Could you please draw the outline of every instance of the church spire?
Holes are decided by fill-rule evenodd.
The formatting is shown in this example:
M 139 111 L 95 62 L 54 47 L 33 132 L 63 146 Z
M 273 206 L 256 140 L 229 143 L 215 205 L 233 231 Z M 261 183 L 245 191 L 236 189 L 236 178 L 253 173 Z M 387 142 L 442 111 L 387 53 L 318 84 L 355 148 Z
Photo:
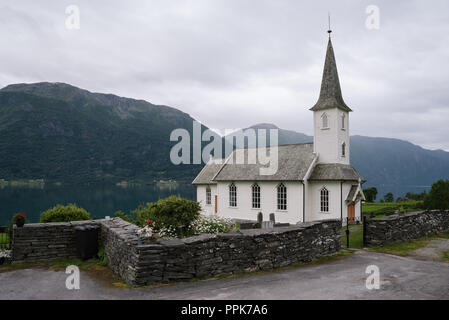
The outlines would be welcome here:
M 331 31 L 329 26 L 328 34 L 329 32 L 329 38 L 323 74 L 320 95 L 317 103 L 309 110 L 316 111 L 332 108 L 338 108 L 345 111 L 350 112 L 352 111 L 345 103 L 342 96 L 334 53 L 332 44 L 330 36 Z

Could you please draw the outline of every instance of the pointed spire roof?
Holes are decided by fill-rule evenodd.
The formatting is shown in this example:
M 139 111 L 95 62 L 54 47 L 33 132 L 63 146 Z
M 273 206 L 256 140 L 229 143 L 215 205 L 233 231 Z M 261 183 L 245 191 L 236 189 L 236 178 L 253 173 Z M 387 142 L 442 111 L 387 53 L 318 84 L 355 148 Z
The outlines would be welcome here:
M 329 31 L 329 39 L 325 61 L 320 94 L 319 98 L 317 102 L 310 110 L 317 111 L 332 108 L 338 108 L 344 111 L 350 112 L 352 111 L 345 103 L 342 97 L 337 68 L 332 44 Z

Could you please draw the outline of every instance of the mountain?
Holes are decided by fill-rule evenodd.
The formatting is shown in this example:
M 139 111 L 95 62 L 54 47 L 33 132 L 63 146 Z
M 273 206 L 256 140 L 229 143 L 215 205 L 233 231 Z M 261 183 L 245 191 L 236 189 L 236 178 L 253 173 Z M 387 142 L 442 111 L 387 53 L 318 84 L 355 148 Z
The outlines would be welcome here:
M 397 139 L 369 137 L 356 135 L 350 137 L 351 159 L 351 165 L 364 176 L 367 181 L 364 185 L 364 188 L 375 186 L 378 190 L 378 194 L 377 199 L 381 199 L 386 193 L 391 192 L 397 197 L 403 196 L 408 192 L 421 192 L 429 189 L 432 183 L 440 179 L 449 179 L 449 153 L 442 150 L 428 150 L 409 142 Z M 279 137 L 279 144 L 287 144 L 313 142 L 313 137 L 304 134 L 289 130 L 279 129 L 278 133 Z M 256 129 L 274 129 L 279 128 L 274 125 L 265 123 L 252 126 L 249 128 Z
M 61 83 L 12 84 L 0 90 L 0 179 L 41 179 L 76 183 L 81 182 L 112 182 L 136 180 L 148 182 L 172 179 L 190 181 L 201 169 L 202 165 L 190 165 L 174 166 L 170 160 L 170 149 L 177 142 L 170 142 L 170 134 L 174 129 L 183 128 L 192 133 L 192 118 L 187 114 L 171 107 L 151 104 L 145 101 L 124 98 L 109 94 L 94 93 Z
M 175 166 L 170 160 L 170 151 L 175 142 L 170 141 L 170 133 L 176 129 L 186 129 L 192 140 L 192 123 L 194 119 L 187 114 L 171 107 L 151 104 L 145 101 L 120 97 L 109 94 L 94 93 L 63 83 L 12 84 L 0 90 L 0 179 L 41 179 L 69 183 L 136 181 L 149 183 L 160 180 L 174 180 L 190 183 L 202 168 L 201 164 Z M 449 153 L 441 150 L 431 151 L 402 140 L 353 136 L 351 140 L 351 163 L 367 180 L 363 187 L 376 186 L 379 191 L 378 198 L 391 191 L 397 197 L 409 192 L 421 192 L 438 179 L 449 179 Z M 279 129 L 279 144 L 312 142 L 313 137 L 294 131 Z M 277 128 L 274 124 L 253 125 L 254 129 L 266 129 Z M 202 131 L 208 128 L 202 125 Z

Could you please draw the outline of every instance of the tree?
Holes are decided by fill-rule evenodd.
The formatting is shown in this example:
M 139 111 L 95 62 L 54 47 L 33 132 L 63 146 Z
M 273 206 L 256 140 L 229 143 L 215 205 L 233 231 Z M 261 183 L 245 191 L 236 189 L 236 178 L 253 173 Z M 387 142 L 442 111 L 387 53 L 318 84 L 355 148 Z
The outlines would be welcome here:
M 424 201 L 424 208 L 431 210 L 431 209 L 448 210 L 449 208 L 449 180 L 439 180 L 433 184 L 430 191 L 428 195 L 425 196 Z
M 392 193 L 390 192 L 384 195 L 384 201 L 387 202 L 394 202 L 394 197 Z
M 373 187 L 363 190 L 365 197 L 367 202 L 374 202 L 376 198 L 378 192 L 376 188 L 374 187 Z

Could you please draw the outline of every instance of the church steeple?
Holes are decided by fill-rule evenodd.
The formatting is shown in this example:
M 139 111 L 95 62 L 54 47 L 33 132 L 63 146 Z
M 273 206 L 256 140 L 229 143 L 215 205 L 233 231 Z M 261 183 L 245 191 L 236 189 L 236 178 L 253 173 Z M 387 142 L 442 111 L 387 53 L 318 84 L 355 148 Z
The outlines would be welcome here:
M 314 115 L 314 151 L 318 156 L 318 163 L 337 164 L 343 164 L 348 165 L 350 161 L 350 157 L 349 120 L 349 114 L 352 110 L 346 105 L 342 97 L 336 63 L 331 38 L 331 31 L 329 26 L 329 38 L 322 80 L 320 95 L 317 103 L 311 109 Z
M 315 111 L 323 110 L 333 108 L 337 108 L 347 112 L 351 112 L 352 111 L 345 103 L 342 97 L 337 68 L 332 44 L 330 36 L 331 30 L 328 30 L 329 38 L 323 74 L 320 94 L 319 98 L 317 102 L 310 110 Z

